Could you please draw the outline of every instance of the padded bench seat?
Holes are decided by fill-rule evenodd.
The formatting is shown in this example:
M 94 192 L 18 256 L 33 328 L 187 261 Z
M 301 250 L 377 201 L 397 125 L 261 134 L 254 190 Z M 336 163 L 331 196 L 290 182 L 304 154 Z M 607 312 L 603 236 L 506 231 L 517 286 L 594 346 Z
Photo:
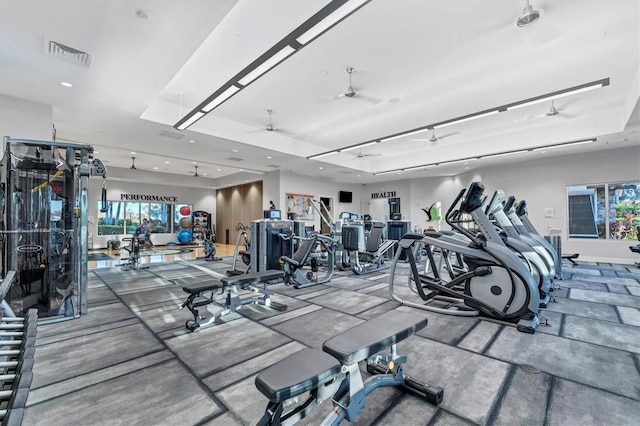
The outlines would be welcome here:
M 390 346 L 407 338 L 427 325 L 427 318 L 416 314 L 398 311 L 390 311 L 352 328 L 337 336 L 326 341 L 323 346 L 323 352 L 314 349 L 306 348 L 282 360 L 262 371 L 255 379 L 256 387 L 274 404 L 296 396 L 316 388 L 329 381 L 340 373 L 342 365 L 353 364 L 364 360 Z
M 266 270 L 268 271 L 255 272 L 227 277 L 223 277 L 220 281 L 226 285 L 247 285 L 263 283 L 276 280 L 283 279 L 284 275 L 284 272 L 280 270 Z
M 197 294 L 205 291 L 216 290 L 222 288 L 224 284 L 217 280 L 215 281 L 208 281 L 201 283 L 196 283 L 184 285 L 182 287 L 185 292 L 192 294 Z
M 307 348 L 291 355 L 260 373 L 256 378 L 255 382 L 256 386 L 271 402 L 278 403 L 307 392 L 318 387 L 339 374 L 341 370 L 341 364 L 330 355 L 315 349 Z
M 362 361 L 388 347 L 407 338 L 427 325 L 427 318 L 416 314 L 398 311 L 389 311 L 326 341 L 323 345 L 323 351 L 329 353 L 343 365 L 347 365 Z

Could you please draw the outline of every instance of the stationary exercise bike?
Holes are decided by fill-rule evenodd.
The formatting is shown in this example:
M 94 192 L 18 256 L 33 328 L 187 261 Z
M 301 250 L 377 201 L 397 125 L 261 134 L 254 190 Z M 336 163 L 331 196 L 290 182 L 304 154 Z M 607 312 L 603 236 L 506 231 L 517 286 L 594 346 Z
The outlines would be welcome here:
M 203 259 L 207 261 L 220 261 L 224 259 L 215 256 L 217 250 L 213 236 L 211 231 L 207 230 L 203 232 L 204 236 L 204 256 L 200 257 L 197 257 L 197 259 Z

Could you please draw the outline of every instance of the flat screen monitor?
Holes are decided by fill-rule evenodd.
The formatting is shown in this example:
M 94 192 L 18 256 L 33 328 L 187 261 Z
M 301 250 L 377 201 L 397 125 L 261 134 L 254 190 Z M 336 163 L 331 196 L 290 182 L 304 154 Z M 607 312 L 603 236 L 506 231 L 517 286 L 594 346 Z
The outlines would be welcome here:
M 263 217 L 266 219 L 274 219 L 278 220 L 281 219 L 281 210 L 271 209 L 269 210 L 264 210 L 263 213 Z
M 354 220 L 353 221 L 360 219 L 359 218 L 358 214 L 353 214 L 353 212 L 350 216 L 350 220 Z
M 340 215 L 340 219 L 343 220 L 350 220 L 351 217 L 351 213 L 349 212 L 342 212 Z

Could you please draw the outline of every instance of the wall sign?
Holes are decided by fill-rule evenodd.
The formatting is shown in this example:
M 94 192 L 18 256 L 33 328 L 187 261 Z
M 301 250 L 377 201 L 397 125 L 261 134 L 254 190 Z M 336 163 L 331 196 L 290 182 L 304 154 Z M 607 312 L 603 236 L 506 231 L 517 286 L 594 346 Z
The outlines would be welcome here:
M 371 199 L 375 199 L 390 198 L 396 197 L 396 191 L 388 191 L 386 192 L 380 192 L 372 193 L 371 195 Z
M 167 202 L 177 202 L 179 197 L 175 196 L 161 196 L 157 195 L 137 194 L 121 194 L 121 200 L 132 201 L 144 201 Z

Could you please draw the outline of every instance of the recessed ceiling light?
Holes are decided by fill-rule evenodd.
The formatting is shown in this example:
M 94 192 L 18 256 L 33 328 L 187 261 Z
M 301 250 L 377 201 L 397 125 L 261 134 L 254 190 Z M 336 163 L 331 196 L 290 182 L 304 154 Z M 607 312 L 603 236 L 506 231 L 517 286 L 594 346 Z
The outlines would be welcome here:
M 187 142 L 192 143 L 196 142 L 194 141 L 196 140 L 190 140 Z
M 99 154 L 99 151 L 95 151 L 92 153 L 96 154 Z
M 236 153 L 240 152 L 236 149 L 232 149 L 231 151 L 235 153 Z
M 68 88 L 72 87 L 72 84 L 67 82 L 63 82 L 65 81 L 61 82 L 61 85 L 65 87 L 69 87 Z
M 207 176 L 207 174 L 205 173 L 203 173 L 203 176 Z
M 158 170 L 158 167 L 153 167 L 154 170 Z
M 217 171 L 221 171 L 222 170 L 218 168 Z
M 170 161 L 164 161 L 165 164 L 170 164 Z
M 323 167 L 319 167 L 320 170 L 323 170 Z
M 244 169 L 239 169 L 239 171 L 244 171 Z
M 131 152 L 132 155 L 136 155 L 136 152 Z
M 194 164 L 197 164 L 197 162 L 195 161 L 191 162 Z
M 272 157 L 271 156 L 267 156 L 267 159 L 271 159 Z

